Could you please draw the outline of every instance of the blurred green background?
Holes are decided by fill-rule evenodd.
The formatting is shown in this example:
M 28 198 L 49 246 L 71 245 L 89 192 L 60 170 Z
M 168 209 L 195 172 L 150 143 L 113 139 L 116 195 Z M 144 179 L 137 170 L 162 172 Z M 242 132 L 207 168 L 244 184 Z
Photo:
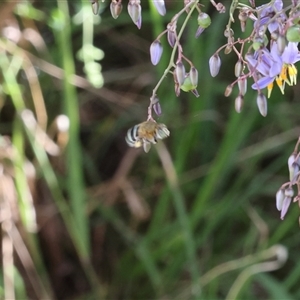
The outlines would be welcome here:
M 284 222 L 275 206 L 275 195 L 280 186 L 288 180 L 287 161 L 299 136 L 299 86 L 287 88 L 284 96 L 275 88 L 268 104 L 268 115 L 263 119 L 256 106 L 256 96 L 249 87 L 242 112 L 238 114 L 234 109 L 235 89 L 229 98 L 223 97 L 226 86 L 234 80 L 235 55 L 221 55 L 222 65 L 219 75 L 214 79 L 209 75 L 208 61 L 211 55 L 226 42 L 223 33 L 229 14 L 218 14 L 207 0 L 205 10 L 211 15 L 212 25 L 197 39 L 193 38 L 197 29 L 196 14 L 191 18 L 182 38 L 183 51 L 199 71 L 199 98 L 183 92 L 177 99 L 171 74 L 166 77 L 158 91 L 163 113 L 157 120 L 167 125 L 172 136 L 155 146 L 146 154 L 140 149 L 129 149 L 124 138 L 129 127 L 145 120 L 152 90 L 168 65 L 171 51 L 166 38 L 162 38 L 164 50 L 160 63 L 155 68 L 150 62 L 149 50 L 151 43 L 183 5 L 182 1 L 167 1 L 167 14 L 162 18 L 148 2 L 142 2 L 143 26 L 139 31 L 128 16 L 125 0 L 122 14 L 115 21 L 111 16 L 108 1 L 101 3 L 99 16 L 94 16 L 89 1 L 5 1 L 0 4 L 0 85 L 1 255 L 0 298 L 14 299 L 300 299 L 300 265 L 298 261 L 300 242 L 297 204 L 292 204 Z

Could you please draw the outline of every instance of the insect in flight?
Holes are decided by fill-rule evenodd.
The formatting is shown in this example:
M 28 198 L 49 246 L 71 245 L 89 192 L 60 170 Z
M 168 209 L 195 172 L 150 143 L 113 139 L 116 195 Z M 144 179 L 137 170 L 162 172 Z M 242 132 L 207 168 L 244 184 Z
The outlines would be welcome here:
M 156 144 L 158 139 L 163 139 L 169 136 L 170 134 L 169 130 L 167 129 L 166 125 L 149 120 L 142 123 L 136 125 L 129 129 L 125 138 L 125 139 L 127 143 L 130 147 L 140 148 L 139 147 L 143 146 L 145 152 L 148 152 L 150 150 L 151 144 Z

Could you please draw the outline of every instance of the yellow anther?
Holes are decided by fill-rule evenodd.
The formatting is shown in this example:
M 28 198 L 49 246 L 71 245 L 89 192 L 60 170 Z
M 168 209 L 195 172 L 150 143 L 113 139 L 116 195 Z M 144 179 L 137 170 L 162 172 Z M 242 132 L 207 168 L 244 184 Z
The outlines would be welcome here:
M 268 98 L 270 98 L 272 91 L 274 85 L 272 81 L 269 85 L 268 83 L 267 89 L 268 95 L 267 94 Z
M 297 81 L 297 68 L 292 64 L 293 65 L 288 65 L 288 72 L 290 80 L 291 85 L 295 85 Z
M 282 93 L 283 94 L 284 94 L 285 82 L 281 77 L 282 76 L 277 76 L 276 78 L 276 82 L 279 88 Z

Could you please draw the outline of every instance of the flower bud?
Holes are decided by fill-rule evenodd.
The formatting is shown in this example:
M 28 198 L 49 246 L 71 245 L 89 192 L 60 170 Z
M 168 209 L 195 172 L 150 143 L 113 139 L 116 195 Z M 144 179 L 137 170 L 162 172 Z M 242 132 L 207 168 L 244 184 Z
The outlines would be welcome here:
M 296 182 L 299 175 L 299 165 L 295 162 L 294 162 L 289 169 L 289 177 L 292 184 L 294 184 Z
M 280 55 L 284 52 L 286 45 L 287 45 L 285 36 L 281 35 L 277 38 L 277 48 Z
M 238 17 L 240 21 L 245 22 L 247 21 L 248 17 L 247 11 L 243 10 L 240 10 Z
M 214 77 L 218 75 L 221 65 L 221 60 L 218 54 L 214 54 L 209 60 L 209 65 L 211 76 Z
M 199 26 L 205 29 L 205 28 L 209 27 L 211 23 L 211 19 L 209 15 L 203 12 L 201 12 L 198 16 L 197 21 Z
M 247 81 L 246 77 L 243 77 L 238 80 L 238 85 L 240 94 L 244 96 L 246 94 L 247 90 Z
M 176 42 L 176 24 L 170 24 L 172 23 L 168 24 L 167 29 L 168 29 L 167 34 L 167 38 L 169 45 L 173 48 Z
M 160 15 L 164 16 L 166 13 L 165 3 L 164 0 L 152 0 L 153 3 L 157 10 Z
M 283 201 L 281 212 L 281 218 L 283 221 L 285 214 L 286 214 L 291 202 L 291 198 L 289 197 L 285 197 Z
M 191 76 L 187 76 L 184 81 L 184 82 L 180 87 L 183 91 L 188 92 L 194 90 L 197 86 L 192 84 L 190 77 Z
M 224 36 L 227 38 L 232 37 L 234 35 L 234 31 L 230 28 L 231 29 L 226 28 L 224 32 Z
M 288 161 L 288 168 L 292 168 L 290 167 L 292 166 L 294 162 L 296 162 L 297 157 L 297 153 L 295 152 L 294 152 L 289 156 Z
M 242 64 L 241 60 L 238 60 L 236 64 L 235 63 L 235 68 L 234 70 L 236 78 L 237 76 L 238 78 L 241 74 L 243 70 L 243 62 Z
M 281 211 L 283 203 L 283 201 L 285 197 L 284 191 L 283 189 L 279 189 L 276 194 L 276 208 L 280 211 Z
M 157 65 L 159 62 L 161 58 L 163 52 L 163 48 L 159 40 L 156 40 L 151 44 L 150 49 L 150 55 L 151 61 L 153 65 Z
M 290 187 L 289 187 L 285 189 L 284 193 L 285 197 L 290 197 L 291 199 L 294 195 L 294 190 Z
M 300 25 L 295 25 L 289 28 L 288 29 L 286 33 L 286 37 L 289 42 L 300 42 Z
M 227 86 L 224 93 L 225 97 L 229 97 L 230 96 L 232 92 L 232 88 L 233 88 L 231 84 Z
M 196 86 L 198 85 L 198 72 L 196 68 L 195 67 L 191 67 L 189 74 L 190 78 L 192 84 Z
M 235 109 L 237 113 L 240 113 L 242 109 L 244 102 L 244 97 L 240 94 L 235 100 Z
M 129 1 L 127 8 L 128 8 L 128 12 L 134 24 L 140 29 L 141 27 L 141 18 L 142 20 L 141 12 L 141 8 L 140 4 L 138 4 L 132 1 Z
M 122 8 L 122 3 L 117 1 L 112 1 L 110 5 L 110 8 L 111 14 L 114 19 L 117 19 L 120 14 L 121 14 Z
M 184 83 L 185 79 L 186 71 L 185 73 L 185 68 L 182 62 L 180 60 L 176 65 L 175 70 L 177 81 L 180 86 Z
M 180 87 L 178 83 L 176 81 L 175 83 L 175 87 L 174 85 L 175 90 L 175 94 L 178 98 L 180 95 Z
M 267 100 L 264 94 L 260 93 L 259 93 L 257 97 L 257 104 L 260 114 L 265 117 L 267 114 Z
M 261 37 L 258 37 L 254 38 L 254 40 L 252 44 L 253 49 L 256 51 L 262 48 L 263 48 L 264 44 L 264 42 L 262 38 Z
M 159 100 L 157 96 L 155 96 L 153 100 L 151 99 L 153 105 L 153 109 L 157 116 L 159 116 L 163 113 L 162 112 Z
M 242 32 L 245 32 L 246 26 L 246 22 L 248 18 L 248 16 L 246 12 L 244 11 L 240 11 L 239 16 L 238 16 L 240 21 L 241 29 Z
M 228 44 L 225 48 L 224 51 L 225 54 L 227 55 L 231 53 L 232 51 L 232 46 Z
M 99 5 L 98 1 L 91 1 L 92 9 L 93 12 L 96 16 L 98 13 L 99 9 Z

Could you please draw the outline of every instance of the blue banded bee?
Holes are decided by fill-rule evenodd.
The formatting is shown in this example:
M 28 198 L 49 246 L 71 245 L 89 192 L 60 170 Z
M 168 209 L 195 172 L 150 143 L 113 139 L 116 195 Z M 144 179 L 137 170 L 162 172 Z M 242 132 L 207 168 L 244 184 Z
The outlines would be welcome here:
M 163 139 L 169 136 L 170 134 L 169 130 L 167 129 L 166 125 L 149 120 L 142 123 L 136 125 L 129 129 L 125 138 L 125 139 L 127 143 L 130 147 L 140 148 L 139 147 L 143 146 L 145 152 L 148 152 L 150 150 L 151 144 L 156 144 L 158 139 Z

